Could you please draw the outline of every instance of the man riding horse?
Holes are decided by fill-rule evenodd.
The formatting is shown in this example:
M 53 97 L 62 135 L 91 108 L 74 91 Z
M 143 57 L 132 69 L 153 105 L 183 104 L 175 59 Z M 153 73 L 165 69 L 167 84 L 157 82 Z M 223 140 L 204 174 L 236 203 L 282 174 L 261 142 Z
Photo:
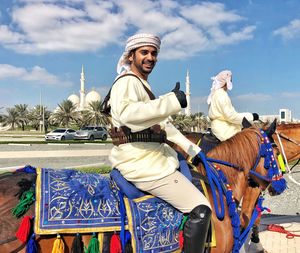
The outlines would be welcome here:
M 161 42 L 159 37 L 149 34 L 137 34 L 128 38 L 125 50 L 119 61 L 117 71 L 118 75 L 111 89 L 109 103 L 112 122 L 112 129 L 111 134 L 114 145 L 109 158 L 113 167 L 117 168 L 124 177 L 138 188 L 164 200 L 172 205 L 183 213 L 189 213 L 189 217 L 184 226 L 184 253 L 203 253 L 211 216 L 211 207 L 209 202 L 203 194 L 182 174 L 178 171 L 179 163 L 176 152 L 167 143 L 167 140 L 176 144 L 193 158 L 201 151 L 199 147 L 190 141 L 174 127 L 169 120 L 169 116 L 177 113 L 187 106 L 185 93 L 181 90 L 178 82 L 175 88 L 170 92 L 157 98 L 154 97 L 147 79 L 156 64 Z
M 245 118 L 250 121 L 254 121 L 259 119 L 259 115 L 256 113 L 238 113 L 233 106 L 230 98 L 226 90 L 232 90 L 232 72 L 228 70 L 225 70 L 220 72 L 216 77 L 212 77 L 213 82 L 212 83 L 211 92 L 208 97 L 207 102 L 209 108 L 208 115 L 211 121 L 211 129 L 213 134 L 221 141 L 227 140 L 238 132 L 241 131 L 243 118 Z

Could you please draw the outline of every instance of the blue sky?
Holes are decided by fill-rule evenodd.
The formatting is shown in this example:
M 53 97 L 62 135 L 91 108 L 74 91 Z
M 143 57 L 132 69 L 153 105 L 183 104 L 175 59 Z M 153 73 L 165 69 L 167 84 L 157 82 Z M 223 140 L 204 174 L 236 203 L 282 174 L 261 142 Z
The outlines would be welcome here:
M 116 65 L 121 54 L 127 37 L 137 32 L 155 33 L 161 37 L 162 44 L 158 62 L 149 80 L 156 95 L 160 95 L 170 91 L 178 80 L 184 86 L 187 69 L 190 73 L 193 112 L 200 111 L 207 113 L 206 99 L 211 87 L 211 77 L 226 68 L 233 72 L 233 90 L 229 92 L 235 107 L 240 112 L 248 111 L 263 114 L 277 114 L 280 108 L 290 108 L 293 117 L 300 119 L 300 80 L 299 76 L 300 58 L 300 2 L 296 0 L 230 0 L 226 1 L 118 0 L 105 1 L 101 0 L 0 0 L 0 103 L 1 113 L 5 112 L 5 108 L 22 103 L 32 106 L 39 104 L 41 92 L 43 99 L 43 103 L 51 110 L 73 93 L 79 94 L 81 65 L 84 65 L 87 91 L 95 88 L 104 97 L 116 75 Z

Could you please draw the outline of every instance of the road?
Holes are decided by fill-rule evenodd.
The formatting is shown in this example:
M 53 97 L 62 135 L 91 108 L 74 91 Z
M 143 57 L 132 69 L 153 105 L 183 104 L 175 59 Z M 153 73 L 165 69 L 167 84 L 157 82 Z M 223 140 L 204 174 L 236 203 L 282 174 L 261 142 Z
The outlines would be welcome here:
M 13 145 L 5 144 L 0 144 L 0 168 L 8 168 L 18 167 L 29 164 L 36 167 L 59 168 L 67 168 L 76 166 L 100 164 L 110 165 L 108 157 L 113 144 L 88 143 L 90 144 L 74 144 L 52 143 L 50 144 Z

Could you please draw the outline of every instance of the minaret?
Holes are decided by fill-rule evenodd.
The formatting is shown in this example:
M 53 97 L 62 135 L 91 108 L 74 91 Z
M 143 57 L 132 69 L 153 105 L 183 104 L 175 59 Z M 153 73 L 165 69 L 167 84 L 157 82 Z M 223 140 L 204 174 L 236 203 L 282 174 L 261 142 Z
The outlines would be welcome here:
M 85 84 L 84 69 L 82 64 L 82 69 L 80 81 L 80 100 L 79 109 L 82 110 L 84 109 L 85 105 Z
M 190 94 L 191 96 L 190 89 L 190 85 L 189 72 L 187 69 L 186 82 L 186 92 L 187 106 L 185 110 L 185 114 L 186 116 L 190 116 L 191 114 L 191 109 Z

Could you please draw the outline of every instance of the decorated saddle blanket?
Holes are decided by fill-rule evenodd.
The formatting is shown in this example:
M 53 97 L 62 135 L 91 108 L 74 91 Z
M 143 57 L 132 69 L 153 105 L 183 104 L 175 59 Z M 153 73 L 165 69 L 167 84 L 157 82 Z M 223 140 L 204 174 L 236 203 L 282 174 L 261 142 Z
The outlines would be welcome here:
M 98 232 L 121 231 L 122 227 L 126 230 L 130 230 L 132 246 L 135 252 L 172 252 L 179 249 L 179 229 L 182 218 L 182 214 L 167 203 L 150 195 L 146 195 L 137 199 L 120 198 L 120 193 L 118 188 L 113 181 L 109 178 L 99 174 L 89 173 L 73 170 L 37 169 L 35 230 L 36 234 L 77 233 Z M 125 216 L 122 217 L 123 213 L 121 209 L 121 200 L 125 205 Z

